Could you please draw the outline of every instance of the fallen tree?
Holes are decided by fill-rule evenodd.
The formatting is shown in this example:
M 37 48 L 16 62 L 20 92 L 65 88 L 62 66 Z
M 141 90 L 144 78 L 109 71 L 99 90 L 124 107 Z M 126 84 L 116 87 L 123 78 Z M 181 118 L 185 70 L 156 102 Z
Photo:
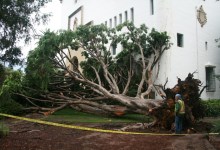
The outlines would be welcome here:
M 193 74 L 189 74 L 185 81 L 178 80 L 178 84 L 173 89 L 165 89 L 165 86 L 154 84 L 157 78 L 155 74 L 159 74 L 159 69 L 155 69 L 160 63 L 160 59 L 164 52 L 170 48 L 171 44 L 169 41 L 169 37 L 166 32 L 159 32 L 153 29 L 148 34 L 148 29 L 142 24 L 138 29 L 132 23 L 125 23 L 114 29 L 108 29 L 105 25 L 89 26 L 79 26 L 76 31 L 63 31 L 59 33 L 47 32 L 41 38 L 36 49 L 30 52 L 27 63 L 26 74 L 23 80 L 22 87 L 23 91 L 13 93 L 24 97 L 29 104 L 26 110 L 36 110 L 47 115 L 64 108 L 68 106 L 80 111 L 94 113 L 120 116 L 129 112 L 153 116 L 154 120 L 151 124 L 142 124 L 148 127 L 156 124 L 166 128 L 170 128 L 174 118 L 174 97 L 176 93 L 183 94 L 187 107 L 187 117 L 189 124 L 202 116 L 195 113 L 200 109 L 199 88 L 200 82 L 193 78 Z M 82 55 L 87 59 L 81 65 L 83 72 L 80 71 L 77 61 L 72 60 L 71 51 L 82 49 Z M 110 51 L 120 45 L 122 46 L 122 51 L 117 57 L 113 58 Z M 158 92 L 162 97 L 159 99 L 148 99 L 152 91 Z M 68 61 L 71 66 L 67 66 Z

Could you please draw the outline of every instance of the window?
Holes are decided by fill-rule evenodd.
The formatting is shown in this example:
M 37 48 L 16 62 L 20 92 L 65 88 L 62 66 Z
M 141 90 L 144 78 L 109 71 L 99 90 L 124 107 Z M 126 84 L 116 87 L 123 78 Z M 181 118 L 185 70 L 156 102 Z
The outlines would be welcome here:
M 112 28 L 112 19 L 110 19 L 109 22 L 109 27 Z
M 71 14 L 68 16 L 68 29 L 74 30 L 72 29 L 74 29 L 78 26 L 82 24 L 83 24 L 82 21 L 81 17 L 83 16 L 81 16 L 83 12 L 83 6 L 80 7 Z
M 117 17 L 115 15 L 114 20 L 114 25 L 116 28 L 117 24 Z
M 205 45 L 205 50 L 208 50 L 208 42 L 206 40 Z
M 207 87 L 206 91 L 209 92 L 214 92 L 216 88 L 215 80 L 215 76 L 214 67 L 206 67 L 206 71 L 205 69 L 206 73 L 206 83 Z
M 122 24 L 122 14 L 119 14 L 119 24 Z
M 134 9 L 132 8 L 130 9 L 131 17 L 131 22 L 134 22 Z
M 78 71 L 78 65 L 79 67 L 78 58 L 75 56 L 71 59 L 72 63 L 71 61 L 72 67 L 72 71 Z
M 177 46 L 179 47 L 183 47 L 184 43 L 183 38 L 183 34 L 177 33 Z
M 125 21 L 128 21 L 128 14 L 126 10 L 125 13 Z
M 150 14 L 153 15 L 154 15 L 154 0 L 150 0 Z
M 116 50 L 117 46 L 112 46 L 112 55 L 116 55 Z

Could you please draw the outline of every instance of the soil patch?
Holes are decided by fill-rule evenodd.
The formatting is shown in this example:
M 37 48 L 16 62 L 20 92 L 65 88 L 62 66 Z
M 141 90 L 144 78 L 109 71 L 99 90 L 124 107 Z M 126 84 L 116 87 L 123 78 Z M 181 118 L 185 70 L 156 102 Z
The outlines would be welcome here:
M 0 138 L 0 149 L 5 150 L 80 150 L 116 150 L 114 149 L 123 150 L 157 150 L 161 149 L 166 150 L 172 150 L 176 149 L 180 150 L 184 149 L 194 150 L 192 149 L 207 150 L 213 150 L 215 149 L 220 150 L 220 136 L 208 136 L 204 134 L 195 134 L 183 136 L 158 136 L 138 135 L 134 135 L 116 134 L 86 131 L 65 128 L 45 125 L 23 121 L 12 119 L 6 119 L 5 122 L 9 125 L 10 129 L 9 135 L 3 138 Z M 128 124 L 90 124 L 82 123 L 76 125 L 106 129 L 117 129 Z M 169 131 L 163 130 L 159 130 L 155 128 L 151 129 L 140 130 L 137 132 L 158 132 L 169 133 Z M 38 116 L 31 116 L 31 118 L 38 118 Z

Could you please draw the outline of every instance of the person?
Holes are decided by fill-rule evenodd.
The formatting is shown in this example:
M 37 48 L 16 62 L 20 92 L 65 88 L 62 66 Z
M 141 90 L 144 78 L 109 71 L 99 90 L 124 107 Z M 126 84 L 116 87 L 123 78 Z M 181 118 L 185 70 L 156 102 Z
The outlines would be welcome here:
M 182 99 L 180 94 L 176 94 L 175 97 L 175 133 L 177 134 L 181 134 L 183 121 L 184 116 L 185 112 L 185 105 L 183 100 Z

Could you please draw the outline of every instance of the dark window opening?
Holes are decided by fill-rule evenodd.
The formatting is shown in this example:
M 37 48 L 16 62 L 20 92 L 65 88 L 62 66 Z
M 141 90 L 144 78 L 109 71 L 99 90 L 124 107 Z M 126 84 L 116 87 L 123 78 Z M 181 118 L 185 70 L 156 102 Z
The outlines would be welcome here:
M 119 14 L 119 24 L 122 24 L 122 14 Z
M 132 7 L 130 11 L 131 11 L 131 22 L 134 22 L 134 9 Z
M 154 0 L 150 0 L 150 14 L 153 15 L 154 15 Z
M 216 90 L 215 77 L 214 67 L 206 67 L 206 87 L 207 85 L 206 91 L 209 92 L 214 92 Z
M 208 42 L 206 40 L 205 45 L 205 50 L 208 50 Z
M 125 21 L 128 21 L 128 14 L 126 10 L 125 13 Z
M 79 67 L 78 59 L 75 55 L 72 59 L 72 67 L 73 71 L 78 71 L 78 65 Z
M 109 27 L 112 28 L 112 19 L 110 19 L 109 22 Z
M 184 42 L 183 39 L 183 37 L 184 39 L 183 34 L 177 33 L 177 46 L 179 47 L 183 47 L 184 46 Z
M 114 20 L 114 25 L 116 28 L 117 24 L 117 17 L 115 15 Z
M 116 55 L 116 50 L 117 46 L 112 46 L 112 55 Z

